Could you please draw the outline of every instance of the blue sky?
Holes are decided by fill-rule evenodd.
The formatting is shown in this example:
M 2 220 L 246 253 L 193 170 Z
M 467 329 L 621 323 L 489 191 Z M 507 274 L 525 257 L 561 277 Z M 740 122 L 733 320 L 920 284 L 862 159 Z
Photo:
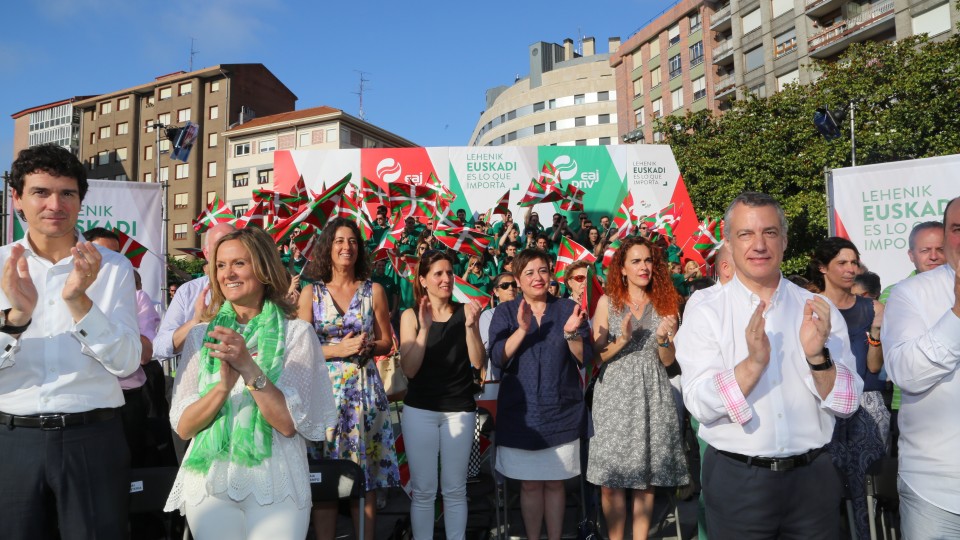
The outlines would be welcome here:
M 76 95 L 99 94 L 145 83 L 160 75 L 189 68 L 190 37 L 195 37 L 194 69 L 224 63 L 263 63 L 298 96 L 297 109 L 328 105 L 358 115 L 359 70 L 365 72 L 364 113 L 370 122 L 424 146 L 465 146 L 485 104 L 484 91 L 490 87 L 512 84 L 516 75 L 528 75 L 527 47 L 538 40 L 561 43 L 565 38 L 577 39 L 578 34 L 595 37 L 598 52 L 607 52 L 607 38 L 617 36 L 624 40 L 677 0 L 596 0 L 589 2 L 524 0 L 476 2 L 299 2 L 279 0 L 219 0 L 148 2 L 137 0 L 39 0 L 11 3 L 3 8 L 6 23 L 0 44 L 0 171 L 8 170 L 12 159 L 13 112 Z

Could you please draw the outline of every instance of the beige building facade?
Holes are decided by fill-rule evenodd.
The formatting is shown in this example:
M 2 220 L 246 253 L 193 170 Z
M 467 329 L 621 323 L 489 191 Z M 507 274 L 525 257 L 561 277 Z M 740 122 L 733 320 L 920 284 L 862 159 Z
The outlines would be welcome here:
M 92 96 L 76 96 L 68 99 L 33 107 L 14 113 L 11 117 L 14 121 L 14 139 L 13 154 L 15 158 L 22 149 L 42 144 L 56 144 L 69 150 L 76 155 L 79 151 L 81 120 L 79 111 L 73 107 L 75 102 L 87 99 Z
M 613 69 L 609 65 L 610 53 L 596 53 L 594 38 L 584 38 L 579 54 L 575 51 L 573 41 L 567 38 L 562 45 L 539 41 L 529 47 L 530 73 L 526 78 L 518 78 L 513 85 L 492 88 L 486 91 L 486 107 L 468 142 L 472 146 L 527 145 L 552 146 L 617 144 L 617 94 Z M 609 50 L 614 53 L 619 45 L 619 38 L 610 38 Z

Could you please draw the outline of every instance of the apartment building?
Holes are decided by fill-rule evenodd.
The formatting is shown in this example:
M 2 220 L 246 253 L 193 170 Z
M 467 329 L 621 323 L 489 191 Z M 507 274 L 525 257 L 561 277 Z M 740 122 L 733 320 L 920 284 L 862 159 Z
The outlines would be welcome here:
M 712 34 L 709 27 L 713 10 L 702 0 L 681 0 L 628 38 L 610 58 L 610 64 L 616 73 L 620 138 L 625 142 L 659 142 L 660 134 L 653 134 L 654 120 L 663 116 L 716 108 L 712 90 L 716 72 L 711 68 L 714 53 Z
M 224 196 L 224 176 L 218 172 L 225 169 L 227 152 L 220 136 L 234 125 L 262 116 L 294 110 L 297 97 L 262 64 L 224 64 L 189 72 L 178 72 L 161 76 L 147 83 L 75 102 L 74 106 L 81 114 L 81 135 L 78 154 L 88 169 L 90 178 L 124 181 L 168 182 L 167 199 L 169 222 L 167 233 L 169 249 L 198 246 L 199 240 L 190 223 L 215 195 Z M 187 162 L 174 161 L 168 156 L 173 143 L 167 138 L 165 127 L 184 127 L 188 121 L 200 125 L 199 135 Z
M 596 53 L 594 37 L 582 39 L 581 51 L 576 51 L 573 40 L 567 38 L 562 45 L 538 41 L 529 47 L 530 74 L 524 78 L 517 77 L 512 85 L 495 87 L 486 91 L 486 106 L 470 138 L 471 146 L 526 145 L 604 145 L 617 143 L 617 94 L 613 69 L 609 66 L 609 57 L 619 48 L 620 41 L 618 37 L 609 38 L 609 53 Z
M 333 107 L 321 106 L 313 108 L 260 117 L 232 128 L 223 134 L 224 145 L 228 152 L 224 175 L 226 179 L 225 199 L 238 217 L 246 212 L 251 204 L 252 192 L 256 189 L 273 189 L 274 152 L 280 150 L 344 149 L 414 147 L 415 143 Z M 327 179 L 328 186 L 340 178 Z
M 79 151 L 80 133 L 81 124 L 79 111 L 74 108 L 74 103 L 90 98 L 92 96 L 78 96 L 29 108 L 10 115 L 14 122 L 14 143 L 13 152 L 14 158 L 22 149 L 41 144 L 56 144 L 71 151 L 76 155 Z

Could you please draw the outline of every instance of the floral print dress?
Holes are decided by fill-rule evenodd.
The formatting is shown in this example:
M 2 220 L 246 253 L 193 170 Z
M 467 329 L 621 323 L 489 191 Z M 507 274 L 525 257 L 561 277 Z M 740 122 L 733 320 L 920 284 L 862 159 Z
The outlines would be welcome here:
M 333 388 L 335 402 L 338 408 L 338 420 L 331 440 L 329 435 L 322 449 L 310 448 L 311 459 L 347 459 L 358 463 L 364 471 L 367 490 L 400 486 L 398 462 L 394 442 L 394 435 L 388 407 L 388 402 L 378 370 L 372 360 L 362 368 L 357 364 L 358 358 L 328 358 L 326 363 Z M 363 332 L 373 336 L 374 317 L 371 279 L 360 284 L 345 312 L 341 314 L 324 284 L 318 281 L 313 287 L 313 325 L 322 345 L 337 343 L 352 331 L 356 335 Z

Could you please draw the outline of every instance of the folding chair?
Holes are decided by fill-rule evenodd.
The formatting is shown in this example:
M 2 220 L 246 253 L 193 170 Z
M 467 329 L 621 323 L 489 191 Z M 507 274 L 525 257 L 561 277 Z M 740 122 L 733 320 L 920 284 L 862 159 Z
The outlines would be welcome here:
M 898 463 L 896 457 L 885 457 L 873 463 L 867 471 L 865 485 L 871 540 L 882 538 L 886 540 L 895 540 L 899 537 L 897 523 L 899 503 L 899 498 L 897 486 Z M 878 537 L 877 524 L 877 512 L 879 508 L 879 520 L 882 536 Z
M 167 467 L 158 467 L 130 469 L 130 495 L 129 514 L 135 514 L 153 512 L 162 512 L 175 480 L 179 468 L 172 466 Z M 184 522 L 184 540 L 190 539 L 189 529 Z
M 333 502 L 342 499 L 358 499 L 360 504 L 358 538 L 363 539 L 365 531 L 365 513 L 363 509 L 365 505 L 366 493 L 364 473 L 359 465 L 349 460 L 331 459 L 310 463 L 310 479 L 312 498 L 312 502 Z

